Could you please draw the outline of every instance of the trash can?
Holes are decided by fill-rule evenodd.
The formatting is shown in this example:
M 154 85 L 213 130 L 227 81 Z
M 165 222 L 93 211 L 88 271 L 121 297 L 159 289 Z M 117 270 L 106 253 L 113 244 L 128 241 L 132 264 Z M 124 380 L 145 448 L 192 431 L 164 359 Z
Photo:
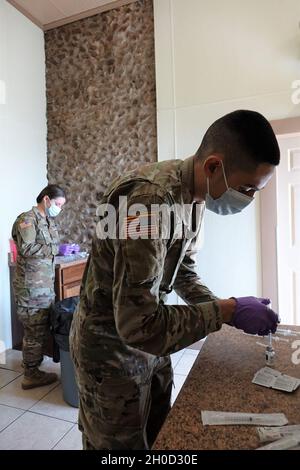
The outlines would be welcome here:
M 61 380 L 63 392 L 63 397 L 65 401 L 70 405 L 74 407 L 79 407 L 79 401 L 78 390 L 77 385 L 75 379 L 75 375 L 73 363 L 71 359 L 70 352 L 62 350 L 60 350 L 61 374 Z
M 78 407 L 79 405 L 78 390 L 75 378 L 75 375 L 73 363 L 71 359 L 69 347 L 69 337 L 70 329 L 74 313 L 79 300 L 78 295 L 55 303 L 51 308 L 51 327 L 54 339 L 54 348 L 53 361 L 61 363 L 61 380 L 63 392 L 63 397 L 66 403 L 74 407 Z

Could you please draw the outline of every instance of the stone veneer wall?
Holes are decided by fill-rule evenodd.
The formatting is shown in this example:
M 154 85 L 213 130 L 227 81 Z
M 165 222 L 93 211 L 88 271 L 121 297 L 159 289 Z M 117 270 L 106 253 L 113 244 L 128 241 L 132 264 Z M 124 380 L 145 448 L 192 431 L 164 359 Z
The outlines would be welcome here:
M 154 24 L 152 0 L 140 0 L 131 4 L 45 32 L 46 61 L 48 140 L 48 183 L 56 183 L 66 189 L 68 202 L 63 213 L 57 220 L 62 241 L 79 243 L 83 248 L 88 248 L 95 231 L 95 214 L 98 200 L 114 178 L 139 165 L 157 160 L 156 104 L 154 42 Z

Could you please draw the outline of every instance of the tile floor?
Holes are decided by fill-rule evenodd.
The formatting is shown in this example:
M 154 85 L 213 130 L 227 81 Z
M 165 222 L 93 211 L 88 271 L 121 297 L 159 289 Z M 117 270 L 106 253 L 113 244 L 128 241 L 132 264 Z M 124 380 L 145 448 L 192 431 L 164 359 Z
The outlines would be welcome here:
M 14 350 L 9 350 L 0 355 L 0 450 L 13 450 L 18 449 L 31 450 L 78 450 L 82 448 L 81 441 L 81 434 L 77 427 L 77 420 L 78 410 L 65 403 L 62 397 L 62 390 L 59 382 L 48 386 L 26 391 L 22 390 L 20 383 L 22 379 L 21 352 Z M 176 353 L 171 356 L 174 372 L 174 387 L 172 395 L 172 405 L 175 400 L 199 352 L 198 350 L 186 349 Z M 45 358 L 42 366 L 43 370 L 55 372 L 60 376 L 60 365 L 55 363 L 49 358 Z

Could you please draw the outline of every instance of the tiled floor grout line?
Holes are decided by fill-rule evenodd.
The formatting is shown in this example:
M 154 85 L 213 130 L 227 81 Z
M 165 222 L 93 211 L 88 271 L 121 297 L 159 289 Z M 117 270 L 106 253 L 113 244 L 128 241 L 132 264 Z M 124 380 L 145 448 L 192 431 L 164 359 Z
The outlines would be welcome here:
M 12 369 L 5 367 L 1 367 L 0 365 L 0 370 L 4 370 L 18 373 L 21 375 L 24 373 L 19 371 L 18 371 L 14 369 Z
M 76 422 L 72 421 L 62 418 L 55 417 L 47 414 L 42 414 L 44 413 L 28 410 L 26 411 L 28 412 L 37 415 L 49 418 L 52 418 L 61 421 L 73 424 L 74 424 L 75 426 Z
M 20 414 L 21 415 L 17 417 L 6 426 L 0 431 L 0 434 L 5 430 L 11 425 L 24 415 L 26 412 L 26 410 L 21 410 L 24 412 Z
M 74 426 L 76 426 L 76 423 L 74 423 L 74 425 L 59 439 L 51 449 L 51 450 L 55 450 L 54 448 L 63 440 L 65 436 L 73 430 Z
M 0 405 L 3 406 L 10 408 L 12 408 L 20 411 L 24 411 L 25 412 L 29 410 L 25 410 L 21 408 L 15 407 L 17 406 L 8 405 L 4 403 L 1 403 L 0 401 Z
M 76 422 L 68 420 L 67 419 L 54 417 L 48 414 L 45 414 L 40 412 L 32 411 L 32 407 L 36 405 L 39 402 L 37 402 L 30 408 L 25 410 L 21 408 L 17 408 L 16 406 L 9 405 L 1 403 L 0 402 L 0 406 L 5 406 L 3 407 L 11 408 L 15 410 L 21 411 L 23 412 L 20 416 L 25 413 L 28 412 L 42 416 L 44 416 L 56 419 L 67 422 L 75 424 L 78 422 L 76 420 Z M 66 404 L 66 406 L 70 406 L 68 405 Z M 17 417 L 16 419 L 18 419 Z M 0 432 L 2 432 L 1 430 Z
M 33 404 L 27 409 L 25 410 L 12 406 L 0 403 L 4 406 L 6 406 L 10 407 L 14 409 L 22 410 L 23 412 L 19 417 L 14 420 L 7 426 L 2 430 L 4 430 L 5 429 L 25 413 L 28 412 L 32 413 L 36 415 L 57 419 L 61 421 L 75 425 L 76 425 L 76 422 L 61 418 L 54 417 L 49 415 L 50 414 L 45 414 L 32 410 L 32 408 L 38 404 L 40 402 L 45 399 L 45 397 L 58 387 L 61 383 L 60 379 L 59 381 L 58 379 L 57 383 L 53 384 L 53 387 L 52 387 Z M 0 390 L 8 385 L 17 379 L 22 375 L 22 373 L 17 371 L 12 370 L 10 371 L 15 372 L 19 374 L 19 375 L 0 388 Z M 11 369 L 1 368 L 3 370 L 9 370 Z M 67 431 L 68 432 L 71 430 Z
M 51 392 L 60 385 L 60 382 L 59 382 L 54 386 L 44 395 L 36 401 L 35 401 L 33 405 L 31 405 L 28 409 L 24 410 L 22 408 L 18 408 L 17 406 L 8 405 L 4 403 L 1 403 L 1 396 L 0 399 L 0 405 L 9 407 L 14 409 L 21 410 L 25 412 L 29 412 L 35 405 L 41 401 Z M 17 377 L 3 387 L 0 388 L 0 391 L 8 385 L 19 378 L 20 377 Z M 40 413 L 32 412 L 36 414 L 42 414 Z M 49 416 L 47 415 L 42 415 L 45 416 Z M 60 418 L 56 418 L 54 419 L 58 419 Z M 67 421 L 65 420 L 61 419 L 64 421 Z
M 2 389 L 14 381 L 19 378 L 21 374 L 19 375 L 5 384 L 6 385 L 0 386 L 0 391 Z
M 28 409 L 27 411 L 30 411 L 35 405 L 41 401 L 50 393 L 57 388 L 60 384 L 60 382 L 59 382 L 49 390 L 46 394 L 41 397 L 29 408 Z
M 69 422 L 67 423 L 72 424 L 71 428 L 56 442 L 54 446 L 50 449 L 48 450 L 53 450 L 56 445 L 74 428 L 77 424 L 77 423 L 72 422 L 64 420 L 57 418 L 49 417 L 55 419 L 56 419 L 60 421 Z M 26 413 L 28 412 L 34 414 L 40 414 L 38 413 L 34 413 L 30 411 L 26 410 L 19 416 L 11 422 L 0 431 L 0 434 L 6 429 L 20 418 Z M 45 418 L 45 414 L 40 416 L 44 416 Z M 50 416 L 46 416 L 47 418 Z

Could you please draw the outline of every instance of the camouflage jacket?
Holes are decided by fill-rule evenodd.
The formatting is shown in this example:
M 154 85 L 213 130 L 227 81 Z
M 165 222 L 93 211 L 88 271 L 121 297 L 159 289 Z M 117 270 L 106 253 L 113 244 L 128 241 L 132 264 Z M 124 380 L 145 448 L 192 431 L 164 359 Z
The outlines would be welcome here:
M 71 337 L 75 359 L 89 372 L 102 375 L 121 374 L 138 374 L 149 365 L 154 356 L 164 356 L 188 346 L 212 332 L 222 328 L 222 319 L 216 297 L 208 288 L 203 285 L 195 269 L 196 248 L 205 204 L 192 204 L 192 197 L 194 172 L 193 157 L 183 160 L 167 161 L 149 165 L 137 170 L 114 182 L 108 191 L 103 195 L 102 203 L 110 203 L 120 211 L 118 200 L 120 195 L 128 197 L 128 206 L 138 203 L 144 205 L 151 210 L 152 204 L 177 205 L 169 237 L 153 239 L 112 238 L 100 239 L 96 236 L 93 241 L 92 249 L 83 278 L 79 308 L 73 322 Z M 166 305 L 164 301 L 165 297 L 173 288 L 188 305 Z M 177 239 L 176 232 L 184 226 L 187 234 L 194 224 L 195 235 L 192 239 L 185 237 Z M 197 210 L 200 216 L 197 222 L 195 216 Z
M 14 281 L 14 286 L 16 305 L 29 308 L 47 308 L 53 301 L 55 296 L 54 291 L 54 276 L 55 272 L 54 257 L 58 252 L 58 245 L 59 241 L 57 229 L 53 218 L 43 217 L 39 212 L 37 208 L 33 207 L 30 211 L 23 213 L 17 217 L 12 229 L 12 236 L 17 246 L 18 255 Z

